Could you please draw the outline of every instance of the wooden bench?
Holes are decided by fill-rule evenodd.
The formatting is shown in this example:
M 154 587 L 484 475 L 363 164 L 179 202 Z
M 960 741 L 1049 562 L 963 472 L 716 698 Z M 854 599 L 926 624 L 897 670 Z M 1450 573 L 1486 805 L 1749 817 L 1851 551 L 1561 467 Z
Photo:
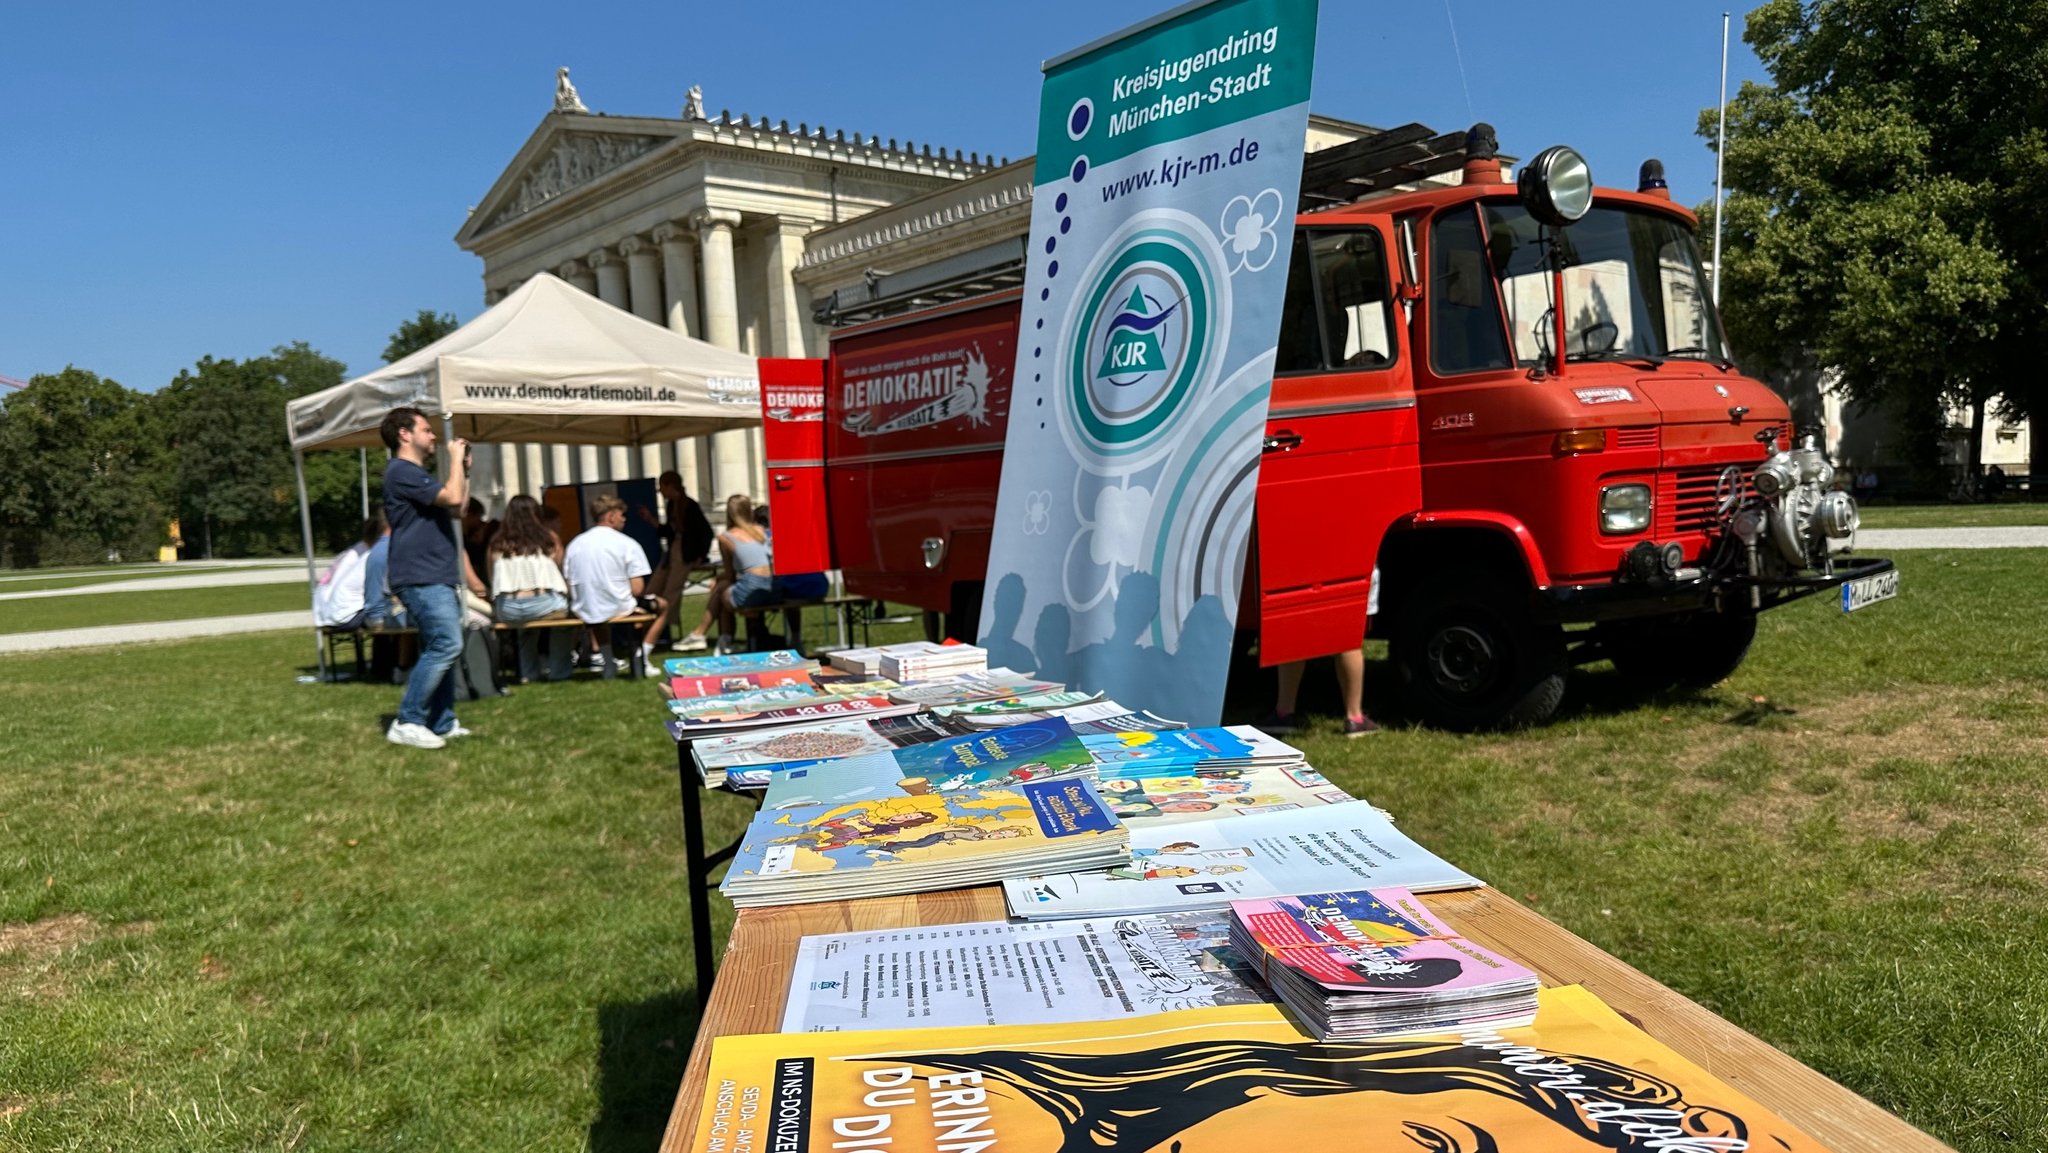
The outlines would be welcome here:
M 324 625 L 321 631 L 327 654 L 327 667 L 331 673 L 337 666 L 336 649 L 343 640 L 352 641 L 354 648 L 356 677 L 359 681 L 365 677 L 364 638 L 416 636 L 418 629 L 410 627 L 358 627 L 350 630 Z M 655 620 L 655 615 L 647 612 L 637 612 L 592 626 L 572 616 L 545 619 L 521 624 L 493 623 L 492 632 L 502 634 L 515 634 L 523 629 L 556 629 L 590 627 L 607 627 L 613 630 L 627 626 L 641 631 Z M 637 633 L 632 638 L 630 662 L 634 676 L 644 675 L 644 665 Z M 602 675 L 608 679 L 614 675 L 616 662 L 607 662 Z M 615 650 L 617 646 L 615 634 L 610 648 Z
M 868 610 L 873 598 L 839 594 L 818 598 L 787 599 L 769 604 L 752 606 L 734 611 L 747 620 L 747 645 L 750 652 L 776 647 L 786 647 L 804 651 L 802 640 L 802 609 L 814 607 L 834 610 L 837 617 L 837 645 L 819 647 L 821 652 L 852 647 L 851 635 L 856 626 L 860 629 L 863 643 L 867 640 L 870 621 Z M 765 615 L 778 612 L 783 614 L 785 629 L 784 643 L 778 646 L 766 632 Z

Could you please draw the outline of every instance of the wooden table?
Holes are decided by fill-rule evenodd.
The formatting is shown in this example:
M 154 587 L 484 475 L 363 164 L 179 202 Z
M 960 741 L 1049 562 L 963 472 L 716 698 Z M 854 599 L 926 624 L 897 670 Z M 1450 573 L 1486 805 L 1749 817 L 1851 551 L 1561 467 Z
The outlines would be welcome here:
M 1425 897 L 1426 904 L 1460 933 L 1533 967 L 1548 986 L 1581 984 L 1654 1037 L 1838 1153 L 1935 1153 L 1948 1147 L 1491 888 Z M 749 909 L 739 914 L 661 1146 L 662 1153 L 686 1153 L 694 1134 L 714 1036 L 778 1031 L 797 944 L 803 935 L 1002 919 L 1005 914 L 1000 888 L 989 887 L 896 897 Z

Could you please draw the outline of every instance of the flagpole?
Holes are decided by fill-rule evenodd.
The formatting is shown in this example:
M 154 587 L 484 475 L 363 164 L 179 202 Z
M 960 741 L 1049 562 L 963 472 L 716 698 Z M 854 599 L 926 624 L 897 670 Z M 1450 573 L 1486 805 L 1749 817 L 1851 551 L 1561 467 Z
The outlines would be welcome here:
M 1721 49 L 1719 119 L 1716 148 L 1715 221 L 1713 244 L 1713 270 L 1711 292 L 1714 303 L 1718 306 L 1721 271 L 1723 220 L 1723 176 L 1726 134 L 1726 92 L 1729 28 L 1729 13 L 1724 11 L 1722 15 L 1723 23 Z

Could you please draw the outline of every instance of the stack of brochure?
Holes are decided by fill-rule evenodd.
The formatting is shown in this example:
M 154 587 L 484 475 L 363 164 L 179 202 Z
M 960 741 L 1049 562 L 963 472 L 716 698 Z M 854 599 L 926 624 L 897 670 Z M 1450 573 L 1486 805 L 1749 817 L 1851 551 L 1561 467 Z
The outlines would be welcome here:
M 1096 795 L 1089 779 L 1077 776 L 1027 780 L 1021 784 L 869 797 L 864 800 L 761 809 L 745 835 L 721 889 L 736 907 L 800 903 L 968 887 L 1043 871 L 1098 868 L 1124 858 L 1127 834 Z
M 1248 725 L 1171 731 L 1090 732 L 1082 739 L 1098 762 L 1100 792 L 1116 814 L 1135 829 L 1236 815 L 1247 815 L 1352 802 L 1354 798 L 1308 765 L 1300 751 Z
M 987 667 L 987 651 L 974 645 L 925 642 L 911 642 L 906 644 L 886 646 L 880 650 L 879 670 L 882 676 L 907 683 L 985 671 Z
M 889 692 L 893 699 L 932 708 L 1057 692 L 1065 687 L 1059 682 L 1042 681 L 1007 669 L 997 668 L 902 686 Z
M 1077 707 L 1099 701 L 1102 694 L 1075 690 L 1058 691 L 1006 696 L 965 703 L 933 706 L 934 714 L 959 718 L 970 725 L 983 728 L 1004 727 L 1024 719 L 1033 719 L 1058 714 L 1058 710 Z
M 1233 948 L 1323 1040 L 1351 1040 L 1396 1034 L 1521 1027 L 1534 1021 L 1539 983 L 1535 972 L 1464 939 L 1436 918 L 1407 889 L 1384 888 L 1232 902 L 1230 936 Z
M 1055 720 L 956 737 L 779 772 L 771 783 L 721 889 L 738 905 L 791 903 L 970 886 L 1039 871 L 1045 861 L 1086 862 L 1080 868 L 1098 867 L 1124 859 L 1128 836 L 1092 788 L 1093 760 L 1065 720 Z
M 789 809 L 821 804 L 855 803 L 878 798 L 937 795 L 975 789 L 1010 787 L 1055 777 L 1078 776 L 1093 780 L 1095 769 L 1093 759 L 1066 720 L 1055 718 L 1035 723 L 909 743 L 887 751 L 778 768 L 761 802 L 764 810 Z
M 764 689 L 754 693 L 692 699 L 671 699 L 667 703 L 673 717 L 668 726 L 677 740 L 692 739 L 702 734 L 725 733 L 859 717 L 887 717 L 917 712 L 919 705 L 891 700 L 888 696 L 806 692 L 799 689 Z
M 764 789 L 777 771 L 807 767 L 827 761 L 886 752 L 945 739 L 980 734 L 987 730 L 958 718 L 925 713 L 908 713 L 831 721 L 707 736 L 695 742 L 690 753 L 708 787 L 729 786 L 738 789 Z M 1050 717 L 1025 715 L 1013 719 L 1018 724 L 1055 719 Z M 1071 726 L 1078 734 L 1082 726 Z
M 1054 919 L 1228 906 L 1233 901 L 1295 894 L 1397 886 L 1417 892 L 1477 887 L 1484 883 L 1426 850 L 1394 827 L 1385 815 L 1368 803 L 1347 803 L 1200 820 L 1166 826 L 1133 822 L 1129 862 L 1108 870 L 1036 876 L 1003 882 L 1009 912 L 1025 919 Z

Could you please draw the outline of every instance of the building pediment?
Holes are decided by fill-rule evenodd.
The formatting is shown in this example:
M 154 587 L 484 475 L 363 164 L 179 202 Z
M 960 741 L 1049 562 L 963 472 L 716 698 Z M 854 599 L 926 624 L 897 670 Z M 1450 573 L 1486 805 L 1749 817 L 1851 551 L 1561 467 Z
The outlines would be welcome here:
M 592 116 L 586 114 L 556 113 L 548 115 L 468 219 L 456 240 L 462 245 L 646 157 L 674 141 L 681 124 L 657 119 Z

